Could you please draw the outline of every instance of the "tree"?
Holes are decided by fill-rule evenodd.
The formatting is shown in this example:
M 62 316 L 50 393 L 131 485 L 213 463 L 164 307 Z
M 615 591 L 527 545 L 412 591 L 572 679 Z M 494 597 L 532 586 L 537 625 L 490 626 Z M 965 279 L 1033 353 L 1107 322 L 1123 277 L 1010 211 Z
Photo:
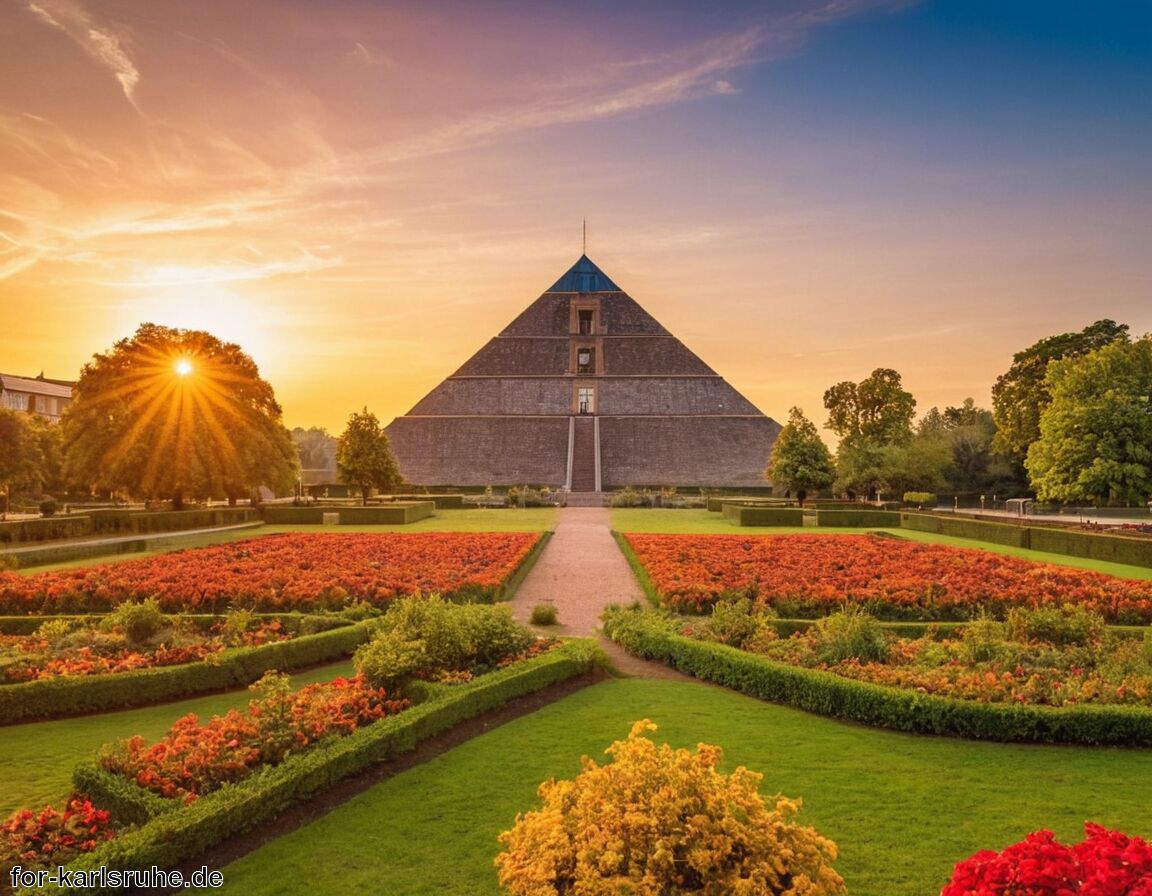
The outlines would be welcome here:
M 899 443 L 910 439 L 912 435 L 911 423 L 915 412 L 916 401 L 912 394 L 902 389 L 900 374 L 893 369 L 875 369 L 870 376 L 858 384 L 847 381 L 836 384 L 824 393 L 824 404 L 829 413 L 827 427 L 838 434 L 842 441 L 881 445 Z
M 0 492 L 0 513 L 7 513 L 9 492 L 34 477 L 42 464 L 41 450 L 34 430 L 26 414 L 0 407 Z
M 1040 437 L 1040 417 L 1051 399 L 1045 379 L 1049 364 L 1054 361 L 1081 356 L 1114 342 L 1128 342 L 1128 326 L 1104 318 L 1077 332 L 1066 333 L 1045 338 L 1013 356 L 1012 366 L 997 379 L 992 390 L 993 413 L 997 429 L 995 447 L 1013 457 L 1017 463 L 1022 463 L 1028 452 L 1029 446 Z
M 1095 351 L 1049 364 L 1045 386 L 1051 397 L 1040 418 L 1040 437 L 1030 446 L 1025 463 L 1033 486 L 1040 500 L 1104 503 L 1144 504 L 1152 493 L 1152 333 L 1134 342 L 1116 340 Z
M 543 808 L 518 816 L 512 829 L 499 836 L 506 849 L 495 858 L 501 884 L 514 896 L 561 894 L 660 896 L 751 894 L 798 894 L 828 896 L 846 893 L 844 881 L 829 863 L 837 857 L 836 845 L 813 829 L 795 822 L 800 803 L 778 795 L 766 801 L 757 790 L 763 776 L 739 766 L 728 776 L 716 770 L 723 754 L 719 747 L 699 743 L 696 753 L 655 744 L 642 734 L 657 729 L 649 720 L 635 723 L 627 740 L 614 742 L 606 751 L 613 760 L 601 766 L 585 756 L 582 771 L 574 780 L 550 780 L 539 787 Z
M 336 440 L 323 427 L 313 427 L 309 428 L 295 427 L 290 433 L 298 453 L 301 466 L 305 470 L 335 469 Z
M 902 388 L 900 375 L 895 370 L 880 368 L 858 384 L 847 381 L 835 385 L 824 393 L 824 404 L 829 413 L 828 427 L 842 438 L 836 454 L 837 484 L 840 488 L 873 495 L 891 489 L 891 447 L 905 445 L 912 440 L 913 434 L 911 423 L 915 412 L 915 398 Z
M 791 490 L 795 490 L 801 506 L 809 490 L 815 491 L 829 487 L 835 479 L 835 466 L 831 453 L 819 435 L 814 424 L 806 418 L 800 408 L 794 406 L 790 411 L 788 423 L 783 427 L 773 446 L 766 474 L 767 480 Z
M 374 487 L 382 491 L 391 491 L 398 487 L 403 481 L 388 439 L 380 425 L 377 417 L 365 408 L 362 412 L 350 415 L 345 432 L 339 438 L 337 450 L 337 468 L 342 481 L 361 489 L 363 504 L 367 504 L 370 489 Z
M 84 368 L 62 420 L 66 476 L 99 491 L 124 491 L 137 497 L 170 499 L 178 510 L 186 499 L 228 498 L 231 503 L 264 485 L 278 491 L 290 491 L 298 470 L 295 448 L 281 421 L 281 409 L 269 384 L 260 377 L 256 364 L 238 347 L 202 331 L 175 329 L 144 323 L 131 338 L 120 339 L 108 353 L 96 355 Z

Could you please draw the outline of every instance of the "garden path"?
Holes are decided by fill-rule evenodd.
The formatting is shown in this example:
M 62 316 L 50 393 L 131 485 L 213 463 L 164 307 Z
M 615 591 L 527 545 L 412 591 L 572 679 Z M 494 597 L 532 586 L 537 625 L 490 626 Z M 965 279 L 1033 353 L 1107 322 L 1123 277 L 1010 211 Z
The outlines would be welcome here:
M 572 637 L 599 637 L 600 644 L 620 674 L 637 677 L 687 679 L 682 675 L 661 664 L 649 662 L 630 655 L 599 632 L 600 614 L 611 603 L 627 605 L 637 601 L 646 602 L 646 597 L 610 532 L 610 512 L 607 508 L 568 507 L 559 509 L 556 530 L 510 603 L 515 619 L 528 624 L 534 605 L 551 604 L 556 607 L 559 625 L 535 628 L 540 632 Z

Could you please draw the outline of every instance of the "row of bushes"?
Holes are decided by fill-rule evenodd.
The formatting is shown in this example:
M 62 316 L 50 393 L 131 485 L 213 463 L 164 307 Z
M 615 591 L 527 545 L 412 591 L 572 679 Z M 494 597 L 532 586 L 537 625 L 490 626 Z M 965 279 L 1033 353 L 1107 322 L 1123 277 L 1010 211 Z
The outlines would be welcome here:
M 900 525 L 905 528 L 963 538 L 969 538 L 1034 550 L 1143 567 L 1152 567 L 1152 540 L 1042 526 L 1029 526 L 931 514 L 901 513 Z
M 0 522 L 0 544 L 19 544 L 91 536 L 152 533 L 238 524 L 258 520 L 257 512 L 249 508 L 215 508 L 179 511 L 143 512 L 118 509 L 93 509 L 81 515 L 71 515 L 38 519 Z
M 757 505 L 725 503 L 722 510 L 725 519 L 734 525 L 741 526 L 774 526 L 797 527 L 803 526 L 804 511 L 798 508 L 776 507 Z
M 293 670 L 348 656 L 371 636 L 368 623 L 357 623 L 289 640 L 230 650 L 207 661 L 175 666 L 152 668 L 113 674 L 82 676 L 64 676 L 0 686 L 0 725 L 119 709 L 241 687 L 255 681 L 270 669 Z
M 142 552 L 148 549 L 148 541 L 142 537 L 110 542 L 94 541 L 67 542 L 56 544 L 45 544 L 41 546 L 21 549 L 8 555 L 13 567 L 26 569 L 32 567 L 78 560 Z
M 407 503 L 395 503 L 377 506 L 346 506 L 334 507 L 319 505 L 264 505 L 261 512 L 264 522 L 270 524 L 322 524 L 329 515 L 335 515 L 340 525 L 405 525 L 432 516 L 437 505 L 430 500 Z
M 598 660 L 598 650 L 590 641 L 575 641 L 544 655 L 489 674 L 470 683 L 454 686 L 427 702 L 296 755 L 290 755 L 283 763 L 263 769 L 238 783 L 206 795 L 189 805 L 170 810 L 151 800 L 135 798 L 121 781 L 108 781 L 111 776 L 87 762 L 76 769 L 73 781 L 98 804 L 126 814 L 120 820 L 148 819 L 145 823 L 69 863 L 70 870 L 96 869 L 102 866 L 120 869 L 175 868 L 239 832 L 275 816 L 291 804 L 308 798 L 370 765 L 408 752 L 422 741 L 472 717 L 498 707 L 515 698 L 590 672 Z
M 621 609 L 606 619 L 605 629 L 609 636 L 633 654 L 660 661 L 682 672 L 753 696 L 829 717 L 906 732 L 1008 742 L 1022 741 L 1047 743 L 1152 747 L 1152 711 L 1141 707 L 1084 705 L 1058 708 L 1017 704 L 972 702 L 850 680 L 828 672 L 791 666 L 720 644 L 701 641 L 675 634 L 657 614 Z

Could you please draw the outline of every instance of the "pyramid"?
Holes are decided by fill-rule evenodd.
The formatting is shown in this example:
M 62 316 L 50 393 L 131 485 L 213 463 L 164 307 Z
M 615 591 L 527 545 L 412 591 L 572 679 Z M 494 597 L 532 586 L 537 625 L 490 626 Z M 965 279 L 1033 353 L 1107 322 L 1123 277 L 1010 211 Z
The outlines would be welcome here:
M 764 471 L 780 425 L 756 408 L 622 290 L 585 255 L 571 269 L 465 363 L 386 430 L 404 476 L 411 484 L 429 486 L 544 485 L 576 491 L 599 491 L 631 486 L 764 487 Z

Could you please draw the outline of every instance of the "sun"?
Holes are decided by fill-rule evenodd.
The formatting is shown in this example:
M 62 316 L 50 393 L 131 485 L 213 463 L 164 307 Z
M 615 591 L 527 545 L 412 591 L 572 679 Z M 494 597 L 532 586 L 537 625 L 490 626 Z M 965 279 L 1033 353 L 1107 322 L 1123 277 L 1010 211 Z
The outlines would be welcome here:
M 174 366 L 175 372 L 182 377 L 188 377 L 193 371 L 193 366 L 190 360 L 186 358 L 182 358 L 177 360 Z

